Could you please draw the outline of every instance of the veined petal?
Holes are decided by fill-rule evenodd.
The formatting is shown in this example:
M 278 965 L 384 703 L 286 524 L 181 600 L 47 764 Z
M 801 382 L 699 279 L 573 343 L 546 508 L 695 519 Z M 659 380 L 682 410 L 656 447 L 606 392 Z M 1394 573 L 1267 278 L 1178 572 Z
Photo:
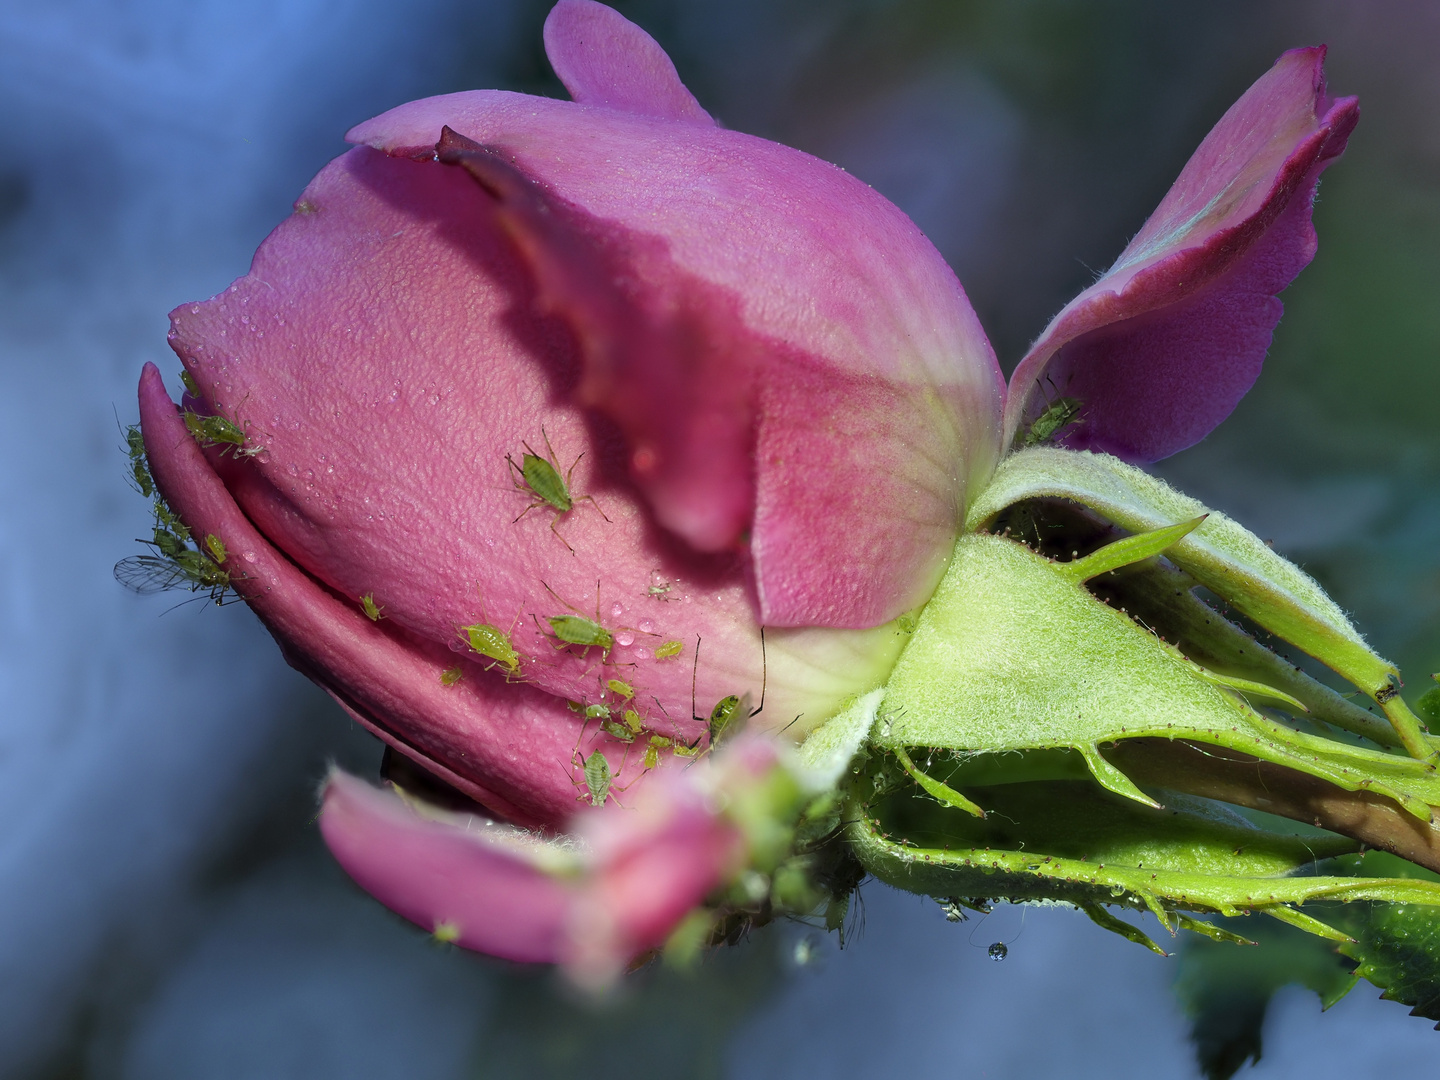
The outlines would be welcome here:
M 523 962 L 555 962 L 561 959 L 573 893 L 570 879 L 581 869 L 579 853 L 558 843 L 542 841 L 517 829 L 468 815 L 423 813 L 395 794 L 382 791 L 335 769 L 325 783 L 319 823 L 325 842 L 339 863 L 360 886 L 393 911 L 442 939 L 496 957 Z
M 543 31 L 546 53 L 556 73 L 576 103 L 612 108 L 671 120 L 713 125 L 714 121 L 682 83 L 669 57 L 648 33 L 610 8 L 593 0 L 560 0 L 547 17 Z
M 1276 296 L 1312 258 L 1317 244 L 1310 215 L 1319 174 L 1342 152 L 1359 115 L 1355 98 L 1328 98 L 1323 73 L 1324 47 L 1289 51 L 1231 107 L 1194 154 L 1163 201 L 1110 270 L 1057 315 L 1016 370 L 1006 411 L 1006 440 L 1044 408 L 1051 397 L 1074 397 L 1083 403 L 1082 419 L 1062 440 L 1071 447 L 1102 450 L 1130 460 L 1157 460 L 1197 442 L 1229 414 L 1257 377 L 1283 307 Z

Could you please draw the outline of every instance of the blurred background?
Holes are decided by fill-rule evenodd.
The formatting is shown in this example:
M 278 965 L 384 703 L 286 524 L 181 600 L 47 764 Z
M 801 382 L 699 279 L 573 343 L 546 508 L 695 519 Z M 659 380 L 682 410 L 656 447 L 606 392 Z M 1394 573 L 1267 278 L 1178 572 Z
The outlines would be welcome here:
M 148 507 L 125 486 L 121 426 L 135 420 L 134 385 L 143 361 L 179 370 L 165 343 L 167 310 L 228 285 L 352 124 L 407 98 L 480 86 L 560 95 L 539 43 L 548 0 L 3 0 L 0 16 L 0 482 L 0 1075 L 37 1078 L 700 1077 L 1196 1077 L 1185 1018 L 1168 992 L 1176 967 L 1064 910 L 1001 908 L 980 924 L 948 925 L 937 905 L 871 885 L 845 950 L 794 927 L 771 928 L 686 976 L 649 971 L 603 1009 L 571 999 L 552 979 L 437 946 L 360 894 L 330 862 L 313 827 L 314 789 L 330 760 L 373 775 L 380 749 L 290 669 L 247 610 L 129 594 L 110 575 L 148 526 Z M 615 6 L 657 36 L 703 104 L 730 126 L 791 144 L 839 163 L 899 203 L 932 238 L 960 275 L 1008 371 L 1051 314 L 1115 258 L 1218 116 L 1286 47 L 1328 41 L 1332 88 L 1361 95 L 1364 116 L 1344 160 L 1326 174 L 1316 214 L 1321 253 L 1284 297 L 1287 311 L 1261 382 L 1219 432 L 1160 468 L 1184 490 L 1235 516 L 1319 576 L 1377 646 L 1421 682 L 1440 658 L 1440 64 L 1440 7 L 1431 0 L 1222 0 L 1186 5 L 1114 0 L 621 0 Z M 1283 990 L 1270 1009 L 1257 1077 L 1429 1075 L 1440 1037 L 1364 983 L 1323 1018 L 1313 993 Z M 987 958 L 991 941 L 1009 944 L 1003 964 Z

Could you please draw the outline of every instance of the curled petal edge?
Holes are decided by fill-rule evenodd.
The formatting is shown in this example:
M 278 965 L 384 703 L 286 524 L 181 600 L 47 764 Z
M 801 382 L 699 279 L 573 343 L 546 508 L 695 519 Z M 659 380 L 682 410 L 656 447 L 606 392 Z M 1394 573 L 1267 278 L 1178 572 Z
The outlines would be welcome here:
M 1195 443 L 1226 417 L 1257 377 L 1282 307 L 1275 297 L 1314 256 L 1315 238 L 1310 213 L 1319 173 L 1340 155 L 1359 116 L 1356 98 L 1329 99 L 1323 75 L 1324 47 L 1288 52 L 1232 106 L 1200 146 L 1158 208 L 1110 270 L 1055 317 L 1013 373 L 1003 435 L 1009 446 L 1020 427 L 1044 408 L 1048 383 L 1057 395 L 1081 398 L 1084 419 L 1063 441 L 1074 448 L 1102 450 L 1130 460 L 1157 460 Z

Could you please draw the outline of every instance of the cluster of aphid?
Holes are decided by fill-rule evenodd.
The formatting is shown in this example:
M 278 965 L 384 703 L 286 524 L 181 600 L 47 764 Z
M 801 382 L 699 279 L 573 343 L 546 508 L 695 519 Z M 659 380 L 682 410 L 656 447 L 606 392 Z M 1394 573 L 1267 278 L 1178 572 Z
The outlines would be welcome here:
M 222 568 L 229 557 L 224 543 L 215 534 L 206 534 L 201 545 L 195 542 L 190 531 L 169 506 L 157 489 L 149 468 L 139 426 L 133 425 L 124 430 L 129 461 L 129 480 L 133 488 L 151 501 L 154 518 L 151 539 L 137 541 L 151 549 L 152 554 L 130 556 L 119 561 L 114 568 L 114 575 L 121 584 L 144 596 L 179 588 L 208 593 L 209 599 L 218 604 L 224 603 L 231 585 L 231 574 Z
M 260 453 L 263 448 L 249 441 L 247 433 L 234 423 L 223 416 L 216 414 L 202 414 L 187 408 L 181 413 L 186 426 L 194 439 L 203 447 L 219 446 L 223 452 L 239 457 L 252 457 Z M 198 385 L 188 371 L 181 370 L 181 379 L 191 397 L 199 399 Z

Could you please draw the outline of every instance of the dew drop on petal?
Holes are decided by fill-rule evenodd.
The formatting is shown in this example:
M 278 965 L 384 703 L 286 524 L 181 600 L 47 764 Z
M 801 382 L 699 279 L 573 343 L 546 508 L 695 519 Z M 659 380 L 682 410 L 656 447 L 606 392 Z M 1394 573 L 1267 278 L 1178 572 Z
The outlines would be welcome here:
M 642 632 L 648 634 L 654 632 L 654 624 L 652 620 L 644 619 L 639 624 L 638 629 Z
M 633 644 L 634 640 L 634 634 L 628 631 L 620 631 L 615 636 L 615 642 L 621 646 L 629 646 Z
M 988 948 L 987 953 L 990 959 L 996 962 L 1000 962 L 1006 959 L 1008 952 L 1008 947 L 1002 942 L 994 942 Z
M 623 614 L 623 607 L 618 601 L 612 604 L 610 611 L 610 616 L 617 618 Z

